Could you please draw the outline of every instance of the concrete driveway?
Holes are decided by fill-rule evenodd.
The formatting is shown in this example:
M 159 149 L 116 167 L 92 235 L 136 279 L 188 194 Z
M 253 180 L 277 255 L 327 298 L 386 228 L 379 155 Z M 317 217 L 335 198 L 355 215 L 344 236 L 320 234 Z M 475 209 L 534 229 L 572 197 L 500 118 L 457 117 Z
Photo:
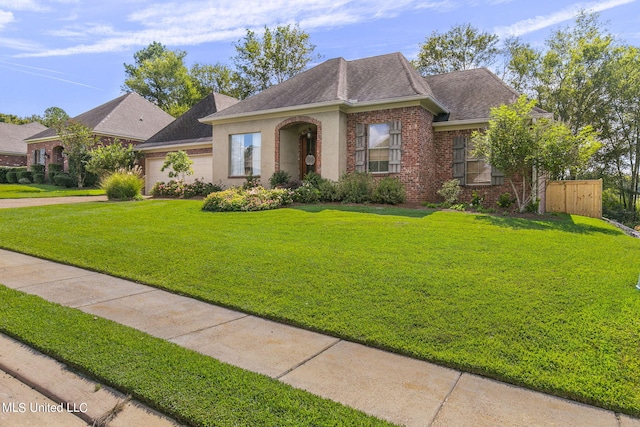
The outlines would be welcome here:
M 100 196 L 81 196 L 61 197 L 39 198 L 9 199 L 0 199 L 0 209 L 7 208 L 15 208 L 35 206 L 40 206 L 56 204 L 65 204 L 86 202 L 107 201 L 107 195 L 102 195 Z

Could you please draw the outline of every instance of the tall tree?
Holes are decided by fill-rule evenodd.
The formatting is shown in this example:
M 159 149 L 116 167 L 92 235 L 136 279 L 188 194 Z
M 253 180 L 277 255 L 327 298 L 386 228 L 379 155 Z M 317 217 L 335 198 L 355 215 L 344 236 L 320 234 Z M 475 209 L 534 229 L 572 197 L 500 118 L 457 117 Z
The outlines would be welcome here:
M 225 64 L 219 63 L 213 65 L 196 63 L 190 68 L 190 75 L 196 90 L 201 99 L 213 92 L 220 93 L 240 99 L 248 97 L 248 89 L 245 85 L 244 81 L 237 72 Z
M 56 106 L 48 107 L 44 112 L 44 116 L 41 123 L 50 128 L 54 128 L 55 129 L 69 119 L 69 115 L 61 108 Z
M 522 212 L 535 195 L 533 190 L 537 182 L 532 176 L 532 172 L 545 175 L 551 179 L 555 179 L 584 167 L 600 146 L 591 127 L 587 126 L 574 133 L 565 124 L 542 117 L 532 121 L 532 112 L 536 102 L 528 100 L 523 94 L 514 104 L 491 108 L 489 126 L 486 132 L 474 132 L 472 136 L 475 148 L 475 155 L 486 159 L 488 163 L 502 171 L 509 182 L 516 196 L 519 209 Z M 522 186 L 519 190 L 515 185 L 515 178 L 522 179 Z
M 244 81 L 248 95 L 254 94 L 290 78 L 304 70 L 311 61 L 318 60 L 322 56 L 314 54 L 315 45 L 311 44 L 307 33 L 301 30 L 298 25 L 282 25 L 272 29 L 265 27 L 262 37 L 248 29 L 245 37 L 234 44 L 237 54 L 233 59 L 238 72 Z
M 78 188 L 83 187 L 87 171 L 85 166 L 90 157 L 89 151 L 91 147 L 95 145 L 95 140 L 92 136 L 91 130 L 80 122 L 72 120 L 65 123 L 58 123 L 56 129 L 60 140 L 68 157 L 69 166 L 70 172 L 76 180 Z
M 440 74 L 449 72 L 489 66 L 493 64 L 500 52 L 498 46 L 499 36 L 485 32 L 481 32 L 469 24 L 463 24 L 455 26 L 444 34 L 434 30 L 420 47 L 420 51 L 414 65 L 423 75 Z
M 178 50 L 169 50 L 163 45 L 157 42 L 153 42 L 147 47 L 134 54 L 135 64 L 124 64 L 126 78 L 122 89 L 127 92 L 134 91 L 175 117 L 183 113 L 199 100 L 198 93 L 194 86 L 188 70 L 184 63 L 186 52 Z

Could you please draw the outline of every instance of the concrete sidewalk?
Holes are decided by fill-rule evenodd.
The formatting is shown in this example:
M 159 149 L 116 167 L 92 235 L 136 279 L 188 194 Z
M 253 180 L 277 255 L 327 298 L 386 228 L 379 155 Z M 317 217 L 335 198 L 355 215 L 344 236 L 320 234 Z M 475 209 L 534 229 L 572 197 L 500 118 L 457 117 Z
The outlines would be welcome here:
M 290 385 L 355 408 L 380 418 L 405 426 L 546 426 L 550 425 L 579 426 L 640 427 L 639 419 L 506 384 L 316 333 L 273 322 L 124 280 L 0 249 L 0 284 L 124 324 L 244 369 L 268 375 Z
M 101 195 L 99 196 L 80 196 L 60 197 L 38 198 L 8 199 L 0 199 L 0 209 L 9 208 L 15 208 L 50 205 L 57 204 L 64 204 L 88 202 L 107 201 L 107 195 Z

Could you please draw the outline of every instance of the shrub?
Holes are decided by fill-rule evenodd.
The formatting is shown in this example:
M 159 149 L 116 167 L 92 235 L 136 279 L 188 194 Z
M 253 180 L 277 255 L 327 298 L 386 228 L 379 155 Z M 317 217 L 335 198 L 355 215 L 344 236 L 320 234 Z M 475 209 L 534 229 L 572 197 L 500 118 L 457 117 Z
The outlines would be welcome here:
M 287 187 L 291 178 L 290 174 L 286 171 L 280 170 L 273 173 L 269 180 L 270 185 L 272 188 L 283 187 Z
M 320 199 L 320 191 L 316 188 L 309 182 L 305 181 L 302 185 L 293 191 L 292 196 L 293 201 L 300 203 L 317 203 Z
M 63 167 L 65 167 L 61 164 L 57 164 L 53 163 L 51 164 L 49 164 L 48 167 L 49 172 L 52 172 L 59 173 L 63 172 Z
M 167 183 L 161 182 L 156 182 L 151 190 L 151 195 L 155 197 L 166 197 L 189 198 L 200 196 L 206 196 L 213 192 L 221 192 L 224 186 L 220 184 L 207 183 L 198 179 L 196 179 L 194 183 L 185 183 L 180 180 L 176 181 L 172 180 Z
M 18 181 L 19 184 L 30 184 L 32 183 L 30 179 L 26 178 L 19 178 Z
M 55 172 L 49 171 L 47 175 L 48 175 L 48 180 L 51 184 L 55 184 L 55 176 L 60 172 Z
M 500 194 L 496 203 L 499 207 L 504 208 L 508 208 L 512 206 L 515 201 L 515 199 L 509 192 Z
M 18 182 L 18 177 L 16 172 L 12 170 L 6 173 L 6 178 L 7 182 L 11 184 L 13 183 L 14 184 Z
M 55 185 L 70 188 L 76 185 L 77 185 L 77 183 L 75 179 L 71 177 L 66 173 L 60 173 L 54 176 Z
M 324 182 L 326 180 L 325 179 L 321 177 L 321 175 L 315 172 L 309 172 L 304 176 L 303 181 L 303 183 L 306 182 L 313 186 L 315 188 L 319 188 L 320 183 Z
M 213 193 L 206 197 L 203 205 L 202 210 L 207 211 L 219 212 L 232 211 L 254 211 L 274 209 L 284 206 L 292 202 L 291 194 L 289 190 L 285 189 L 266 189 L 261 186 L 259 186 L 249 189 L 234 187 L 230 189 Z
M 43 173 L 36 173 L 33 175 L 33 179 L 35 183 L 39 184 L 43 184 L 45 181 L 45 174 Z
M 533 200 L 530 200 L 528 204 L 525 207 L 525 212 L 532 213 L 538 213 L 540 199 L 535 198 L 537 199 Z
M 7 180 L 6 175 L 8 171 L 7 169 L 3 168 L 0 167 L 0 183 L 7 183 Z
M 247 175 L 246 178 L 245 182 L 242 187 L 242 188 L 246 190 L 260 186 L 260 178 L 256 176 L 251 175 Z
M 406 199 L 406 192 L 404 186 L 398 177 L 384 177 L 377 182 L 373 191 L 372 197 L 372 201 L 376 203 L 395 204 L 403 203 Z
M 337 191 L 338 199 L 343 201 L 345 203 L 363 203 L 370 202 L 373 189 L 373 179 L 370 174 L 362 172 L 356 172 L 354 173 L 344 174 L 340 179 L 337 185 L 338 187 Z
M 31 171 L 34 175 L 37 174 L 44 174 L 45 172 L 45 165 L 41 164 L 32 164 L 31 167 Z
M 29 183 L 33 182 L 33 175 L 31 171 L 28 171 L 24 170 L 17 173 L 18 182 L 20 182 L 20 180 L 24 180 L 29 181 L 25 183 Z
M 104 189 L 109 200 L 127 200 L 140 199 L 142 190 L 144 187 L 144 181 L 140 169 L 137 168 L 132 170 L 122 169 L 107 176 L 101 181 L 101 188 Z
M 441 188 L 437 193 L 444 198 L 444 202 L 448 205 L 454 205 L 458 200 L 461 191 L 459 179 L 452 179 L 443 183 Z
M 484 196 L 481 196 L 478 192 L 474 190 L 472 193 L 472 198 L 470 204 L 471 207 L 475 209 L 483 209 Z
M 336 183 L 329 180 L 324 180 L 318 185 L 319 196 L 320 200 L 326 202 L 333 202 L 339 200 L 337 187 Z

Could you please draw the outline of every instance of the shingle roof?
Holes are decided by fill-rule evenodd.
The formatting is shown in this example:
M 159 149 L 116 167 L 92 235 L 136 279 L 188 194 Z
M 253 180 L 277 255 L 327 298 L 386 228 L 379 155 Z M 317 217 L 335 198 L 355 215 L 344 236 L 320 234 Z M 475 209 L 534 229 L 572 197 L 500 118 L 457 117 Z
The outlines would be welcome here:
M 152 136 L 142 144 L 137 145 L 137 149 L 184 143 L 190 143 L 204 141 L 210 142 L 212 138 L 212 126 L 197 121 L 203 117 L 225 109 L 239 102 L 236 98 L 217 93 L 212 93 L 203 99 L 182 115 Z
M 426 82 L 432 90 L 435 96 L 450 112 L 449 121 L 458 120 L 481 119 L 489 117 L 490 109 L 505 104 L 511 104 L 518 98 L 519 94 L 486 68 L 459 71 L 443 74 L 423 77 Z M 542 109 L 536 108 L 536 112 L 545 113 Z
M 20 125 L 5 123 L 0 123 L 0 153 L 10 153 L 18 155 L 27 155 L 27 146 L 24 140 L 47 129 L 44 125 L 36 122 Z
M 271 87 L 224 110 L 211 115 L 203 119 L 217 118 L 291 107 L 325 103 L 380 101 L 406 97 L 433 97 L 431 90 L 415 69 L 401 53 L 393 53 L 385 55 L 349 61 L 342 58 L 331 59 L 301 73 L 280 84 Z
M 135 92 L 130 92 L 73 118 L 91 129 L 93 133 L 110 135 L 132 139 L 145 140 L 172 121 L 173 117 Z M 52 128 L 29 138 L 32 139 L 51 138 L 56 136 L 56 131 Z

